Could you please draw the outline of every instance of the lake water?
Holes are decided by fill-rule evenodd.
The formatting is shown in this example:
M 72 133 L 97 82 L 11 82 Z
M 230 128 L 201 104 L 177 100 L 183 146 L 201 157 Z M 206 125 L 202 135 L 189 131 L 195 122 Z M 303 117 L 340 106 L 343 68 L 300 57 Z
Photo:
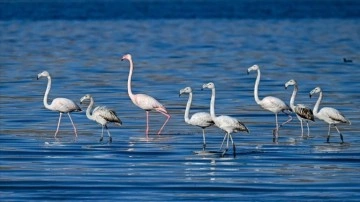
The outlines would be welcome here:
M 177 201 L 181 200 L 198 201 L 300 201 L 360 201 L 360 112 L 360 56 L 360 25 L 358 16 L 332 16 L 338 1 L 328 1 L 330 11 L 322 17 L 315 17 L 315 11 L 309 12 L 307 18 L 277 16 L 256 18 L 226 17 L 187 17 L 130 17 L 126 18 L 113 14 L 116 18 L 95 16 L 85 20 L 70 14 L 81 14 L 81 10 L 63 14 L 70 18 L 36 12 L 24 16 L 18 11 L 39 8 L 35 5 L 22 2 L 17 5 L 1 4 L 12 8 L 7 12 L 19 13 L 6 17 L 4 13 L 0 22 L 0 189 L 2 201 L 78 200 L 121 201 Z M 262 74 L 259 90 L 260 97 L 270 95 L 279 97 L 288 103 L 293 88 L 284 89 L 284 84 L 290 79 L 296 79 L 299 84 L 299 91 L 296 101 L 313 107 L 318 97 L 309 98 L 309 92 L 318 85 L 325 91 L 321 106 L 335 107 L 351 120 L 352 125 L 338 125 L 346 141 L 342 145 L 337 131 L 333 128 L 330 143 L 326 143 L 328 125 L 320 120 L 310 123 L 311 137 L 305 139 L 301 138 L 300 123 L 293 114 L 293 121 L 281 128 L 278 142 L 273 144 L 272 135 L 275 119 L 273 114 L 260 108 L 254 101 L 253 90 L 256 75 L 254 71 L 247 75 L 246 69 L 254 64 L 260 65 Z M 210 90 L 201 91 L 202 84 L 212 81 L 216 86 L 216 113 L 230 115 L 244 122 L 250 130 L 250 134 L 237 133 L 233 135 L 237 148 L 237 154 L 234 158 L 231 150 L 223 157 L 215 153 L 196 153 L 202 149 L 201 129 L 185 123 L 183 117 L 188 96 L 179 96 L 179 90 L 187 86 L 193 87 L 194 97 L 191 113 L 209 110 Z M 79 103 L 83 94 L 92 94 L 97 105 L 104 105 L 116 111 L 123 122 L 123 126 L 108 125 L 114 141 L 107 144 L 107 135 L 100 144 L 101 126 L 87 119 L 84 112 L 87 105 L 81 105 L 84 111 L 71 114 L 78 131 L 78 138 L 74 138 L 74 133 L 68 117 L 64 114 L 57 140 L 54 136 L 59 114 L 45 109 L 42 102 L 47 82 L 45 78 L 36 81 L 37 74 L 45 70 L 49 71 L 52 76 L 52 87 L 49 98 L 66 97 Z M 127 94 L 127 80 L 130 63 L 120 60 L 125 53 L 131 53 L 134 59 L 133 92 L 152 95 L 164 104 L 172 116 L 162 135 L 155 135 L 165 119 L 160 113 L 150 113 L 150 140 L 145 139 L 145 112 L 133 105 Z M 214 126 L 207 129 L 207 151 L 217 151 L 225 134 Z M 279 4 L 280 8 L 270 7 L 276 11 L 280 11 L 286 6 Z M 284 115 L 279 115 L 280 123 L 288 118 Z M 304 2 L 296 8 L 309 8 Z M 195 5 L 195 11 L 201 10 L 201 5 Z M 352 59 L 347 63 L 343 62 L 343 58 Z M 354 3 L 353 8 L 359 8 L 359 3 Z M 120 2 L 110 1 L 119 7 Z M 92 8 L 98 4 L 86 4 Z M 56 7 L 50 3 L 50 8 Z

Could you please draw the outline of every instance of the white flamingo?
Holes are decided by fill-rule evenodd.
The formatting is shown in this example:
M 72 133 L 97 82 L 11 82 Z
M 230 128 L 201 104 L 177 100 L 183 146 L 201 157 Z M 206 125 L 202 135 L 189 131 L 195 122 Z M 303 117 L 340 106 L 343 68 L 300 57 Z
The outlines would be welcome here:
M 331 125 L 333 125 L 339 133 L 342 143 L 344 143 L 343 138 L 343 136 L 337 127 L 336 124 L 341 123 L 347 123 L 351 126 L 351 122 L 347 119 L 346 119 L 344 115 L 336 109 L 335 108 L 327 107 L 323 107 L 319 112 L 319 106 L 322 99 L 322 91 L 320 87 L 315 87 L 310 93 L 310 99 L 313 94 L 318 93 L 319 93 L 319 96 L 317 101 L 314 107 L 313 112 L 315 116 L 316 117 L 321 120 L 329 124 L 328 134 L 327 138 L 327 142 L 329 142 Z
M 229 139 L 231 140 L 233 147 L 233 151 L 234 157 L 236 154 L 236 149 L 231 133 L 242 131 L 249 133 L 248 129 L 243 123 L 232 117 L 224 115 L 216 116 L 214 107 L 215 105 L 215 87 L 214 83 L 210 82 L 211 83 L 203 84 L 202 89 L 203 89 L 207 88 L 212 90 L 211 100 L 210 105 L 210 112 L 212 119 L 217 127 L 225 131 L 226 133 L 225 135 L 222 143 L 220 149 L 220 151 L 226 138 L 227 142 L 227 145 L 225 151 L 223 152 L 223 156 L 227 151 L 229 146 Z
M 47 77 L 48 81 L 47 86 L 43 100 L 44 106 L 48 109 L 54 111 L 58 111 L 59 113 L 59 118 L 57 128 L 54 136 L 56 137 L 57 133 L 58 133 L 61 120 L 62 116 L 63 113 L 67 113 L 69 117 L 74 129 L 75 135 L 77 138 L 77 131 L 75 126 L 70 115 L 70 112 L 77 111 L 81 111 L 81 108 L 74 102 L 73 101 L 66 98 L 56 98 L 52 101 L 50 105 L 47 103 L 48 97 L 49 92 L 51 88 L 51 78 L 50 74 L 46 71 L 42 71 L 44 72 L 38 74 L 37 79 L 41 78 L 42 77 Z
M 258 93 L 258 88 L 260 81 L 261 74 L 260 72 L 260 68 L 258 65 L 254 65 L 250 67 L 249 67 L 247 71 L 248 75 L 251 71 L 257 71 L 257 76 L 254 88 L 254 96 L 256 103 L 260 105 L 262 108 L 272 112 L 275 114 L 276 128 L 275 128 L 273 133 L 274 137 L 274 142 L 278 136 L 279 128 L 280 127 L 291 121 L 292 119 L 291 115 L 286 112 L 287 111 L 291 111 L 291 108 L 278 98 L 271 96 L 264 97 L 261 101 L 259 98 Z M 278 120 L 277 116 L 279 112 L 283 112 L 289 116 L 289 118 L 286 122 L 282 123 L 279 127 Z
M 286 90 L 288 86 L 293 85 L 294 87 L 294 88 L 290 101 L 290 106 L 293 112 L 295 112 L 300 122 L 301 126 L 301 135 L 303 138 L 303 121 L 305 121 L 307 125 L 307 129 L 308 131 L 307 136 L 309 137 L 310 132 L 309 130 L 309 126 L 308 122 L 309 120 L 314 121 L 314 117 L 313 113 L 311 109 L 302 104 L 297 104 L 296 107 L 294 103 L 298 90 L 298 85 L 296 81 L 297 80 L 292 79 L 285 83 L 285 88 Z
M 187 87 L 185 88 L 180 90 L 179 97 L 183 94 L 185 93 L 189 94 L 189 97 L 187 103 L 185 112 L 184 117 L 185 122 L 191 125 L 197 126 L 202 128 L 203 136 L 203 149 L 204 151 L 206 147 L 205 132 L 205 128 L 212 126 L 214 123 L 212 119 L 210 114 L 206 112 L 200 112 L 194 113 L 189 119 L 190 106 L 191 108 L 192 100 L 192 96 L 193 96 L 191 87 Z
M 121 60 L 128 60 L 130 64 L 130 69 L 128 77 L 128 81 L 127 85 L 128 89 L 128 94 L 133 103 L 140 108 L 146 111 L 146 136 L 148 139 L 149 123 L 149 111 L 154 110 L 161 113 L 162 114 L 168 118 L 166 120 L 158 132 L 159 136 L 164 127 L 171 117 L 164 106 L 154 98 L 148 95 L 144 94 L 133 94 L 132 92 L 131 85 L 131 81 L 134 67 L 132 59 L 132 56 L 129 54 L 127 54 L 123 56 Z
M 107 131 L 109 138 L 109 142 L 111 143 L 112 142 L 112 138 L 107 126 L 108 125 L 106 124 L 111 122 L 116 124 L 120 126 L 121 124 L 122 126 L 122 122 L 118 117 L 115 111 L 109 109 L 104 106 L 98 106 L 93 110 L 94 101 L 93 97 L 89 94 L 84 95 L 80 100 L 80 104 L 81 104 L 86 100 L 90 100 L 90 103 L 86 111 L 86 115 L 88 119 L 92 120 L 98 123 L 102 126 L 102 132 L 100 140 L 100 143 L 103 139 L 103 134 L 104 126 Z

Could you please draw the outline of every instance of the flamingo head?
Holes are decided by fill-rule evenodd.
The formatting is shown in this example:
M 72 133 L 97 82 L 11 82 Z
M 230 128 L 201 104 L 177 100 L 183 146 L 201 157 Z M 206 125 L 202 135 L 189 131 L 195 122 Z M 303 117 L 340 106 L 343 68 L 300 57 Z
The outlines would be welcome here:
M 185 88 L 180 90 L 179 94 L 179 98 L 182 94 L 187 93 L 192 93 L 192 91 L 191 87 L 187 87 Z
M 202 89 L 202 90 L 206 88 L 212 89 L 216 88 L 215 87 L 214 83 L 210 82 L 206 84 L 203 84 Z
M 286 90 L 288 86 L 292 85 L 296 85 L 298 83 L 293 79 L 289 80 L 289 81 L 285 83 L 285 88 Z
M 122 57 L 121 61 L 126 60 L 132 61 L 130 60 L 132 60 L 132 56 L 130 54 L 126 54 Z
M 83 96 L 80 100 L 80 104 L 84 103 L 83 102 L 83 101 L 91 99 L 93 97 L 89 94 L 87 94 Z
M 42 77 L 48 77 L 51 75 L 46 71 L 44 71 L 40 73 L 37 75 L 37 80 Z
M 314 88 L 310 93 L 309 96 L 310 97 L 310 99 L 313 94 L 322 92 L 321 88 L 319 87 Z
M 247 73 L 248 75 L 250 72 L 251 71 L 256 71 L 260 69 L 258 65 L 256 64 L 248 68 Z

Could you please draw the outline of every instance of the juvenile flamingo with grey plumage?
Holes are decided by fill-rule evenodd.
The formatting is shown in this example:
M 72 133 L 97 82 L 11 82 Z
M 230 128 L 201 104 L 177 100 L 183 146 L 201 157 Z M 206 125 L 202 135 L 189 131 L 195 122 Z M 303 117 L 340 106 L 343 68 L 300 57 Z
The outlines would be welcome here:
M 101 135 L 100 142 L 103 141 L 103 136 L 104 126 L 107 131 L 109 138 L 109 142 L 111 143 L 112 142 L 112 138 L 107 126 L 108 123 L 113 123 L 117 125 L 122 125 L 122 121 L 120 119 L 117 115 L 115 111 L 111 110 L 104 106 L 97 106 L 93 111 L 94 101 L 93 97 L 89 94 L 84 95 L 80 100 L 81 105 L 85 100 L 90 100 L 90 102 L 86 111 L 86 115 L 88 119 L 92 120 L 98 123 L 102 126 L 102 131 Z
M 338 132 L 340 136 L 342 143 L 344 143 L 343 136 L 341 132 L 339 130 L 336 125 L 340 123 L 347 123 L 351 126 L 351 123 L 341 112 L 334 108 L 328 107 L 324 107 L 319 110 L 318 112 L 320 103 L 322 100 L 323 93 L 321 88 L 320 87 L 316 87 L 311 91 L 309 95 L 311 99 L 313 94 L 319 93 L 319 96 L 317 101 L 314 107 L 313 112 L 315 116 L 316 117 L 321 120 L 322 120 L 330 125 L 329 126 L 327 138 L 327 142 L 329 142 L 330 136 L 331 125 L 333 125 Z
M 190 108 L 192 103 L 192 99 L 193 95 L 191 87 L 187 87 L 185 88 L 180 90 L 179 97 L 183 94 L 187 93 L 189 96 L 187 103 L 185 112 L 184 117 L 185 122 L 191 125 L 197 126 L 201 128 L 202 128 L 203 136 L 203 150 L 207 149 L 206 148 L 205 132 L 205 128 L 212 126 L 214 123 L 212 119 L 210 114 L 206 112 L 200 112 L 194 113 L 189 119 Z
M 296 81 L 297 80 L 292 79 L 285 83 L 285 88 L 286 90 L 288 86 L 293 85 L 294 87 L 294 89 L 292 95 L 290 99 L 290 106 L 293 112 L 295 112 L 298 119 L 299 119 L 301 126 L 301 137 L 303 137 L 303 131 L 304 133 L 303 126 L 303 121 L 305 121 L 307 125 L 307 131 L 308 131 L 307 135 L 309 138 L 310 131 L 308 122 L 309 120 L 314 121 L 314 118 L 313 111 L 309 108 L 302 104 L 298 104 L 296 105 L 294 104 L 295 100 L 298 90 L 298 85 Z
M 59 128 L 62 116 L 63 113 L 67 113 L 69 117 L 74 129 L 75 135 L 77 138 L 77 131 L 72 119 L 70 115 L 71 112 L 74 112 L 81 111 L 81 108 L 74 102 L 73 101 L 66 98 L 56 98 L 52 101 L 50 105 L 48 103 L 48 95 L 50 91 L 51 87 L 51 78 L 50 74 L 46 71 L 42 71 L 44 72 L 38 74 L 37 79 L 41 78 L 42 77 L 47 77 L 48 81 L 46 90 L 44 96 L 43 101 L 44 107 L 50 110 L 59 112 L 59 118 L 57 128 L 54 136 L 56 137 L 59 131 Z

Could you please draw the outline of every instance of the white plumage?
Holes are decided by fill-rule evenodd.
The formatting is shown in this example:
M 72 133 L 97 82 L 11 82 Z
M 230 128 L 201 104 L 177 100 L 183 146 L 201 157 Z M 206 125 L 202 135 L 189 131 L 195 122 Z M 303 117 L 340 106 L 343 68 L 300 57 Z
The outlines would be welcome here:
M 264 97 L 261 101 L 259 98 L 258 93 L 258 88 L 260 80 L 261 75 L 260 68 L 258 65 L 254 65 L 250 67 L 249 67 L 247 71 L 248 75 L 251 71 L 257 71 L 257 77 L 255 82 L 254 91 L 254 96 L 256 103 L 260 105 L 262 108 L 272 112 L 275 114 L 276 127 L 273 132 L 274 138 L 274 142 L 276 138 L 277 140 L 279 128 L 292 120 L 292 117 L 285 111 L 291 111 L 291 108 L 278 98 L 271 96 Z M 286 122 L 282 123 L 279 127 L 277 115 L 280 111 L 288 115 L 289 118 Z
M 128 77 L 128 94 L 133 103 L 140 108 L 146 111 L 146 124 L 147 122 L 146 131 L 146 136 L 148 139 L 149 123 L 149 111 L 154 110 L 159 112 L 168 118 L 166 120 L 158 132 L 159 136 L 161 132 L 170 118 L 171 117 L 164 106 L 154 98 L 148 95 L 144 94 L 133 94 L 132 92 L 131 85 L 131 81 L 134 67 L 132 59 L 132 56 L 129 54 L 127 54 L 123 56 L 121 60 L 128 60 L 130 64 L 130 69 Z
M 57 128 L 54 136 L 56 137 L 57 133 L 58 133 L 61 120 L 62 116 L 63 113 L 67 113 L 73 126 L 76 137 L 77 135 L 77 131 L 75 126 L 70 115 L 70 112 L 79 111 L 81 111 L 81 108 L 74 102 L 73 101 L 66 98 L 56 98 L 52 101 L 50 105 L 47 103 L 48 97 L 51 87 L 51 78 L 50 74 L 46 71 L 42 71 L 44 72 L 38 74 L 37 79 L 41 78 L 42 77 L 47 77 L 48 81 L 46 90 L 44 95 L 43 102 L 44 106 L 48 109 L 53 111 L 57 111 L 61 114 L 59 114 L 59 118 Z
M 214 107 L 215 105 L 215 87 L 214 83 L 210 82 L 211 83 L 205 84 L 203 85 L 202 89 L 207 88 L 212 90 L 211 100 L 210 105 L 210 112 L 212 119 L 217 127 L 225 131 L 226 133 L 225 135 L 220 149 L 222 149 L 223 144 L 226 138 L 227 142 L 227 145 L 225 150 L 223 154 L 227 152 L 229 144 L 229 139 L 231 140 L 233 147 L 233 152 L 235 157 L 236 153 L 236 149 L 231 133 L 242 131 L 249 133 L 249 131 L 247 127 L 243 123 L 232 117 L 224 115 L 218 116 L 216 116 Z
M 323 107 L 319 112 L 319 106 L 322 99 L 323 94 L 322 93 L 322 89 L 319 87 L 315 87 L 310 93 L 310 99 L 313 94 L 318 93 L 319 93 L 319 96 L 313 110 L 314 115 L 319 119 L 324 121 L 329 124 L 327 139 L 327 142 L 329 142 L 331 125 L 333 125 L 339 133 L 342 143 L 344 143 L 342 134 L 337 127 L 336 124 L 341 123 L 347 123 L 351 126 L 351 122 L 347 119 L 346 119 L 344 115 L 336 109 L 335 108 L 327 107 Z
M 309 133 L 310 135 L 308 120 L 314 121 L 314 117 L 313 113 L 311 109 L 302 104 L 298 104 L 296 105 L 294 104 L 295 100 L 298 90 L 298 86 L 297 82 L 293 79 L 292 79 L 285 83 L 285 86 L 286 90 L 288 86 L 293 85 L 294 87 L 294 89 L 292 95 L 290 99 L 290 106 L 293 112 L 295 112 L 300 122 L 301 126 L 301 135 L 303 138 L 303 121 L 305 121 L 307 125 L 307 129 L 308 131 L 307 135 L 309 138 Z
M 187 103 L 185 112 L 184 117 L 185 122 L 191 125 L 197 126 L 201 128 L 202 128 L 203 136 L 203 150 L 205 150 L 206 146 L 205 132 L 205 128 L 212 126 L 214 123 L 212 119 L 210 114 L 206 112 L 200 112 L 194 113 L 189 119 L 189 115 L 190 109 L 192 102 L 192 96 L 193 96 L 191 87 L 187 87 L 185 88 L 180 90 L 179 96 L 180 96 L 185 93 L 189 94 L 189 97 Z
M 109 138 L 109 142 L 112 142 L 112 138 L 107 126 L 107 123 L 111 123 L 110 122 L 114 123 L 118 125 L 122 125 L 122 122 L 118 117 L 115 111 L 109 109 L 104 106 L 99 106 L 97 107 L 91 112 L 92 109 L 94 104 L 94 100 L 92 96 L 88 94 L 87 94 L 80 99 L 80 103 L 84 102 L 86 100 L 90 100 L 90 103 L 86 111 L 86 115 L 88 119 L 95 121 L 101 125 L 102 125 L 102 132 L 100 140 L 101 142 L 103 139 L 103 131 L 104 127 L 106 128 Z

